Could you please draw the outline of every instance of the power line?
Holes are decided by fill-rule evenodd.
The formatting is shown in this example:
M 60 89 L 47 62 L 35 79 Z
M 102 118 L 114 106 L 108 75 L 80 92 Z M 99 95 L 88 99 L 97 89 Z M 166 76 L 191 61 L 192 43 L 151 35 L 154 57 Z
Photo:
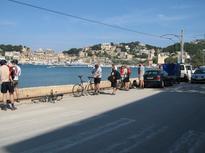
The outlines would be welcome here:
M 17 4 L 26 6 L 41 10 L 49 12 L 56 14 L 65 16 L 81 20 L 88 22 L 102 25 L 113 28 L 118 29 L 125 31 L 133 32 L 139 34 L 148 36 L 153 37 L 155 37 L 163 39 L 167 39 L 168 38 L 164 38 L 157 35 L 143 32 L 138 31 L 131 29 L 116 25 L 109 24 L 99 21 L 86 18 L 70 14 L 59 11 L 54 10 L 38 6 L 23 2 L 22 2 L 15 0 L 7 0 L 9 1 Z

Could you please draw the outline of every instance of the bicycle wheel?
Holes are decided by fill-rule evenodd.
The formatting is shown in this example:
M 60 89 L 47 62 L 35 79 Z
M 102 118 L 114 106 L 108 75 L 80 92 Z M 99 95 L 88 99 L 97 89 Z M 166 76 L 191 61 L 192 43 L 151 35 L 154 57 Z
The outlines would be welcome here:
M 89 95 L 94 95 L 94 83 L 89 84 L 87 85 L 86 90 Z
M 74 97 L 80 97 L 81 96 L 83 91 L 83 87 L 81 85 L 77 84 L 73 86 L 72 91 Z

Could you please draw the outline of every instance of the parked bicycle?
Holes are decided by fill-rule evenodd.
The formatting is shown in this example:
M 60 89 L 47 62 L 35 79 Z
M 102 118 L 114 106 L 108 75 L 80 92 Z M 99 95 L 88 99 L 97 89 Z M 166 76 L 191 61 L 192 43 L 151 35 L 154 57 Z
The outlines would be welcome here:
M 43 102 L 44 103 L 45 102 L 54 103 L 63 99 L 64 94 L 60 93 L 59 94 L 55 93 L 54 95 L 53 90 L 51 90 L 50 95 L 40 96 L 36 98 L 31 99 L 31 102 L 36 103 Z
M 88 80 L 87 82 L 82 80 L 83 76 L 84 75 L 80 75 L 78 76 L 80 79 L 80 83 L 74 85 L 72 89 L 73 96 L 76 97 L 85 96 L 89 94 L 90 95 L 94 95 L 94 82 L 93 80 L 94 78 L 90 76 L 88 76 Z

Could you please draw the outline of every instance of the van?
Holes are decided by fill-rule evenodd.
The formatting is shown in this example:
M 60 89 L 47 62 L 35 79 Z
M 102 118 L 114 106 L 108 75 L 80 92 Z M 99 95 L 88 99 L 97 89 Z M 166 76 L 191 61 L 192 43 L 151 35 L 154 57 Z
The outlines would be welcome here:
M 192 69 L 192 65 L 188 64 L 180 64 L 180 73 L 181 73 L 180 77 L 181 81 L 186 81 L 187 82 L 191 81 Z

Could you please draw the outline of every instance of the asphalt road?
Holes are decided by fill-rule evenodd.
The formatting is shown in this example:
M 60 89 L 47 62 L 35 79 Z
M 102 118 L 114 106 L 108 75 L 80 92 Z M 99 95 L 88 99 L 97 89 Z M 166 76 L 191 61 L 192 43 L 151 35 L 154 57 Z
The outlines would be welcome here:
M 18 112 L 0 112 L 1 117 L 0 122 L 0 130 L 1 134 L 0 141 L 0 153 L 7 153 L 205 153 L 205 85 L 200 85 L 182 84 L 174 87 L 160 90 L 156 89 L 134 89 L 128 92 L 120 90 L 116 96 L 109 95 L 109 91 L 99 96 L 75 98 L 69 96 L 65 98 L 63 102 L 54 104 L 26 104 L 20 105 Z

